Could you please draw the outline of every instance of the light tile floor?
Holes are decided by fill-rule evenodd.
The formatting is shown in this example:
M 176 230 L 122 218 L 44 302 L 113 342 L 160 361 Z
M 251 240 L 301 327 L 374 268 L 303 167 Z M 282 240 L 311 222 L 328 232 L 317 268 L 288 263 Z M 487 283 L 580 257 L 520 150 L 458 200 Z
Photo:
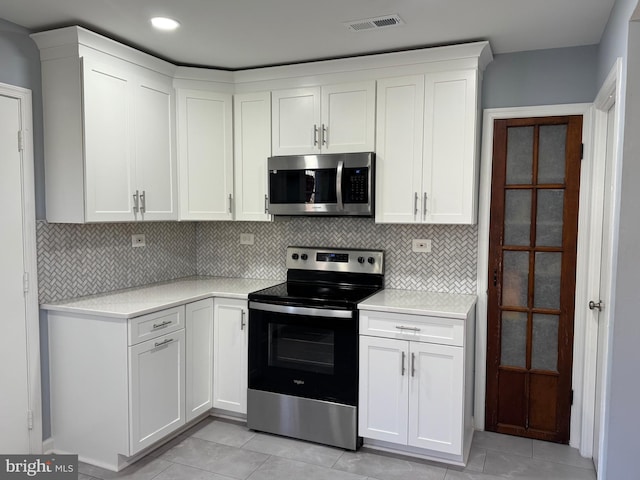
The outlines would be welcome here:
M 592 460 L 581 457 L 575 449 L 566 446 L 486 432 L 476 432 L 468 465 L 465 469 L 429 462 L 379 454 L 365 448 L 355 452 L 250 431 L 242 424 L 214 418 L 208 418 L 130 467 L 118 473 L 81 463 L 79 480 L 116 480 L 299 480 L 487 480 L 510 479 L 551 480 L 596 480 Z

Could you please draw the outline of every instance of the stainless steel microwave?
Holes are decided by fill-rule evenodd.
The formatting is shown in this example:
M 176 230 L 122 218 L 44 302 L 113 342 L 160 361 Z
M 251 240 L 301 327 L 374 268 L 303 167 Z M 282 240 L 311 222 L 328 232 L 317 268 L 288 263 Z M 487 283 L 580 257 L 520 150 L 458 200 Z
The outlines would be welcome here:
M 283 215 L 374 216 L 375 154 L 371 152 L 361 153 L 326 154 L 291 156 L 276 156 L 268 158 L 269 191 L 268 210 L 270 214 Z

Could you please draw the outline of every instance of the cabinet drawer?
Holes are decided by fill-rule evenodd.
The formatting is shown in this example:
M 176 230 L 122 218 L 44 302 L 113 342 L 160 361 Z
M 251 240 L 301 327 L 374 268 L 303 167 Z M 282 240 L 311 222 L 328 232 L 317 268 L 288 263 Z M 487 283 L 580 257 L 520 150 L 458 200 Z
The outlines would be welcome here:
M 185 306 L 180 306 L 129 319 L 128 340 L 128 344 L 132 345 L 184 328 L 184 324 Z
M 452 318 L 390 313 L 360 310 L 359 333 L 363 335 L 392 338 L 457 346 L 464 346 L 464 320 Z

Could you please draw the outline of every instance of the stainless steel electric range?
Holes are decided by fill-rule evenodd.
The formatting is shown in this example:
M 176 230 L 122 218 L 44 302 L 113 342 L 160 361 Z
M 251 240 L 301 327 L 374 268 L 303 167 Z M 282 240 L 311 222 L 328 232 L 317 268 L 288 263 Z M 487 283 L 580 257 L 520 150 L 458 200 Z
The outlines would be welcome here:
M 384 251 L 304 247 L 288 247 L 287 252 L 287 282 L 249 294 L 249 360 L 247 423 L 249 428 L 354 450 L 362 444 L 357 432 L 358 357 L 358 303 L 384 287 Z

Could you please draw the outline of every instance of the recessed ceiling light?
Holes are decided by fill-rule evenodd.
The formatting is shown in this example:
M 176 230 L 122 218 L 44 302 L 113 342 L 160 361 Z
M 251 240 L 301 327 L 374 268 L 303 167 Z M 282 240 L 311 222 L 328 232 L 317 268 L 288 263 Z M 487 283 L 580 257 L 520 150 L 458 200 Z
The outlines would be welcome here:
M 166 17 L 155 17 L 150 19 L 153 26 L 157 29 L 162 30 L 169 31 L 177 29 L 180 25 L 179 21 Z

